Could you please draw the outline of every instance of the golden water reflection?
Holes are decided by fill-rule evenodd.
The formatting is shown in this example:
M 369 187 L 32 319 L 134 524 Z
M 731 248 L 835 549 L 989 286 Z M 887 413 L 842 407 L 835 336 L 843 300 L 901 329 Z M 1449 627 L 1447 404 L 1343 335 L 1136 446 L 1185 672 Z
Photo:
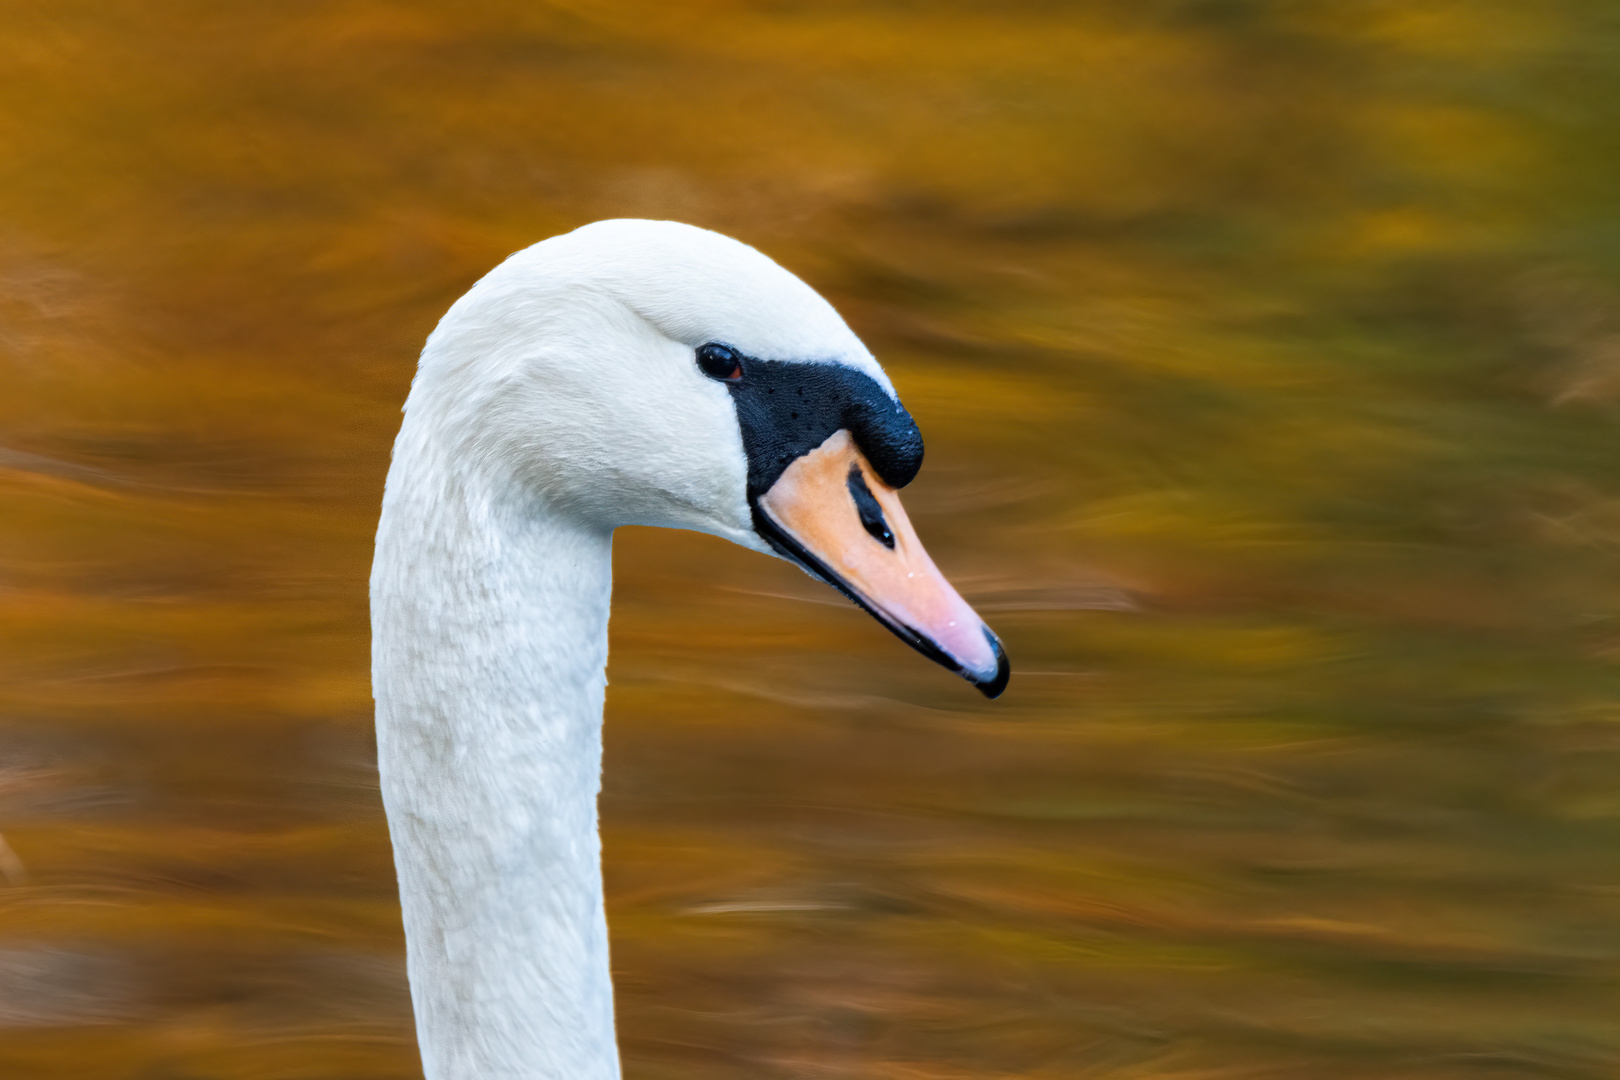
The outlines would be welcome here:
M 621 533 L 602 813 L 626 1074 L 636 1078 L 1611 1077 L 1620 1066 L 1620 575 L 1615 423 L 1620 390 L 1620 234 L 1615 233 L 1620 27 L 1602 3 L 1165 0 L 1084 3 L 558 5 L 317 0 L 290 6 L 14 1 L 0 27 L 0 583 L 8 616 L 0 626 L 0 1076 L 66 1078 L 390 1078 L 416 1075 L 392 876 L 371 755 L 364 586 L 382 474 L 417 347 L 447 303 L 510 250 L 600 216 L 676 216 L 753 241 L 827 293 L 884 361 L 929 440 L 929 461 L 906 503 L 936 559 L 1007 640 L 1016 675 L 1005 699 L 987 704 L 790 568 L 697 535 Z

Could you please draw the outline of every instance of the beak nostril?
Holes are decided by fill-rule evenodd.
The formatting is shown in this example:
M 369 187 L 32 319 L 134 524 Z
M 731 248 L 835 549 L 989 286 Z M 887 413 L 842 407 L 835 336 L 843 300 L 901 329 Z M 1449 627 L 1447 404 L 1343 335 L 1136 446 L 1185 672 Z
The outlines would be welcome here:
M 996 697 L 1006 685 L 1009 666 L 1000 644 L 927 558 L 890 484 L 858 449 L 852 432 L 841 428 L 812 451 L 796 459 L 764 493 L 750 500 L 755 531 L 773 550 L 834 587 L 919 653 L 969 680 L 988 697 Z M 881 556 L 863 541 L 852 527 L 857 523 L 888 552 Z M 851 503 L 841 502 L 840 479 Z M 856 510 L 856 521 L 850 520 L 849 509 Z
M 881 507 L 865 482 L 858 464 L 851 463 L 847 484 L 863 527 L 871 535 L 886 547 L 893 550 L 895 546 L 895 538 L 888 526 Z

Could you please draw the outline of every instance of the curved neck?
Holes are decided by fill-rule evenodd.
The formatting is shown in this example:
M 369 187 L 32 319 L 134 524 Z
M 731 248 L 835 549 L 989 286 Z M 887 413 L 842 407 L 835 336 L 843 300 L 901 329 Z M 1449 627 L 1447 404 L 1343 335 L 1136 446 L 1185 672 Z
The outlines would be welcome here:
M 412 442 L 409 416 L 389 476 L 372 577 L 373 677 L 382 790 L 395 851 L 418 1036 L 427 1080 L 613 1080 L 618 1074 L 595 802 L 600 788 L 601 725 L 611 580 L 611 535 L 538 512 L 532 499 Z

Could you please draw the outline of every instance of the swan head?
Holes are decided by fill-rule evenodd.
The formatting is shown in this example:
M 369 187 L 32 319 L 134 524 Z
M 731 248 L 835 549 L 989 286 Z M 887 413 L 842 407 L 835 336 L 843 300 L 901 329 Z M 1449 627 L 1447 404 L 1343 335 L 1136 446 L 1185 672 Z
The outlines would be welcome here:
M 406 410 L 438 429 L 432 443 L 497 475 L 516 498 L 595 530 L 637 524 L 696 529 L 790 561 L 841 591 L 917 650 L 997 697 L 1008 681 L 1009 663 L 997 638 L 937 570 L 913 530 L 897 495 L 923 463 L 923 439 L 882 368 L 833 308 L 804 282 L 752 247 L 711 231 L 668 221 L 610 220 L 543 241 L 508 258 L 451 307 L 427 343 Z

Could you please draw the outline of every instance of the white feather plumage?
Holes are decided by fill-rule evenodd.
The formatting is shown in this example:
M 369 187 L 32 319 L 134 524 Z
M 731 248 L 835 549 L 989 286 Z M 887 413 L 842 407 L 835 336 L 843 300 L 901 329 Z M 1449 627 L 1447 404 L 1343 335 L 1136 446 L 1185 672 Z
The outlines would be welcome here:
M 752 248 L 717 234 L 673 222 L 600 222 L 530 247 L 506 260 L 454 304 L 427 341 L 410 394 L 386 486 L 371 583 L 379 764 L 399 878 L 418 1035 L 428 1080 L 607 1080 L 618 1075 L 596 816 L 614 527 L 639 523 L 707 531 L 762 552 L 744 496 L 747 463 L 728 392 L 695 369 L 692 347 L 719 339 L 761 358 L 844 363 L 865 371 L 894 393 L 882 370 L 832 308 L 804 283 Z

